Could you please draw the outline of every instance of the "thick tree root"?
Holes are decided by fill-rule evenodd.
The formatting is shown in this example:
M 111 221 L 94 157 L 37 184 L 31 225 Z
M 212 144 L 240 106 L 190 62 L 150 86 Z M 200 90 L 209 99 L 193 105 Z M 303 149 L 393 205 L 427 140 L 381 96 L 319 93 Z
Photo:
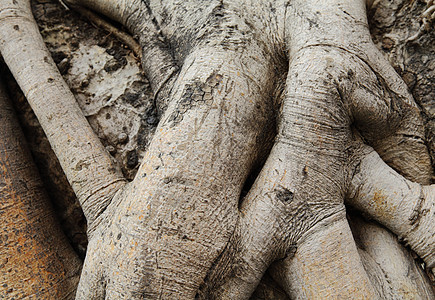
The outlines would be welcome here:
M 125 181 L 121 172 L 90 127 L 77 104 L 75 99 L 59 72 L 39 33 L 38 27 L 32 16 L 29 1 L 23 0 L 1 1 L 0 8 L 0 51 L 38 118 L 67 177 L 80 202 L 89 225 L 92 230 L 92 224 L 106 207 L 117 190 L 124 185 Z
M 404 247 L 399 242 L 396 236 L 375 222 L 370 222 L 366 221 L 354 213 L 351 213 L 349 218 L 352 231 L 355 240 L 364 266 L 371 281 L 379 294 L 381 299 L 406 299 L 410 297 L 417 299 L 425 299 L 429 300 L 434 298 L 432 285 L 421 269 L 420 262 L 415 260 L 412 254 Z
M 371 152 L 362 160 L 353 179 L 348 203 L 362 212 L 366 213 L 379 222 L 389 228 L 394 232 L 418 254 L 426 263 L 428 268 L 434 268 L 435 264 L 435 236 L 433 233 L 432 228 L 435 221 L 435 185 L 427 186 L 423 186 L 412 182 L 402 177 L 389 167 L 385 163 L 375 152 Z
M 315 227 L 309 232 L 301 243 L 294 257 L 286 260 L 278 267 L 272 270 L 272 274 L 282 283 L 290 297 L 309 299 L 378 299 L 379 297 L 374 289 L 372 283 L 366 273 L 349 229 L 346 218 L 342 214 L 341 218 L 326 219 Z
M 163 21 L 156 3 L 136 0 L 114 1 L 75 0 L 69 2 L 86 6 L 118 21 L 138 36 L 143 52 L 143 65 L 156 97 L 168 96 L 162 107 L 166 107 L 155 136 L 134 181 L 126 185 L 111 165 L 109 157 L 90 130 L 50 60 L 42 47 L 39 39 L 36 47 L 28 37 L 36 32 L 36 25 L 30 19 L 28 6 L 12 12 L 22 19 L 17 30 L 13 22 L 0 23 L 10 34 L 2 35 L 0 49 L 21 85 L 51 140 L 76 192 L 80 197 L 89 222 L 93 222 L 95 230 L 91 238 L 77 297 L 81 299 L 193 298 L 244 299 L 253 293 L 269 266 L 274 263 L 270 272 L 290 297 L 327 299 L 351 296 L 360 299 L 376 299 L 388 293 L 378 287 L 376 277 L 366 273 L 379 268 L 357 246 L 345 216 L 345 201 L 374 218 L 402 237 L 431 267 L 435 266 L 433 228 L 433 187 L 422 187 L 405 179 L 385 165 L 377 154 L 367 149 L 360 139 L 369 144 L 386 160 L 414 180 L 427 184 L 431 170 L 418 109 L 400 78 L 375 49 L 368 32 L 364 0 L 295 0 L 288 4 L 270 2 L 270 13 L 278 11 L 282 20 L 265 19 L 268 14 L 244 11 L 254 2 L 243 2 L 240 8 L 222 1 L 213 1 L 199 8 L 190 3 L 165 4 L 181 13 L 196 9 L 201 11 L 192 23 L 208 25 L 196 28 L 179 26 L 178 21 Z M 238 209 L 238 201 L 245 181 L 260 155 L 261 139 L 273 131 L 270 121 L 276 111 L 271 96 L 286 60 L 281 53 L 287 46 L 288 74 L 276 140 L 267 160 L 254 184 Z M 42 91 L 41 87 L 66 100 L 64 104 L 50 98 L 50 114 L 42 110 Z M 22 53 L 31 48 L 34 56 L 23 63 L 13 55 L 14 48 L 7 41 L 17 42 Z M 94 150 L 89 157 L 71 158 L 71 151 L 88 147 Z M 27 80 L 21 70 L 43 74 L 36 79 Z M 418 162 L 415 167 L 401 161 L 402 157 L 415 157 Z M 9 13 L 10 2 L 4 7 L 0 14 Z M 96 177 L 84 177 L 90 170 L 96 173 Z M 64 130 L 59 136 L 54 125 Z M 184 45 L 177 44 L 180 39 L 188 41 Z M 70 145 L 65 155 L 63 145 Z M 177 52 L 169 46 L 178 45 Z
M 242 206 L 239 229 L 227 249 L 228 253 L 223 254 L 209 277 L 211 284 L 203 287 L 205 297 L 241 299 L 255 288 L 270 262 L 280 258 L 279 253 L 290 253 L 297 249 L 294 256 L 287 259 L 285 264 L 277 264 L 272 273 L 279 277 L 284 289 L 293 297 L 321 299 L 343 295 L 353 295 L 356 299 L 381 297 L 380 289 L 374 289 L 361 260 L 345 219 L 341 219 L 340 230 L 328 232 L 327 228 L 334 222 L 323 221 L 339 212 L 328 212 L 326 208 L 340 208 L 340 202 L 344 200 L 355 166 L 359 164 L 364 154 L 351 129 L 352 125 L 357 127 L 368 142 L 374 145 L 394 164 L 405 170 L 409 165 L 395 156 L 390 156 L 387 144 L 403 157 L 416 157 L 420 163 L 410 167 L 408 175 L 425 182 L 431 173 L 430 161 L 425 146 L 421 143 L 423 135 L 422 121 L 408 92 L 402 88 L 400 79 L 390 67 L 382 69 L 378 65 L 385 65 L 371 44 L 366 52 L 360 55 L 334 45 L 312 44 L 296 46 L 299 50 L 291 57 L 286 97 L 284 101 L 279 134 L 268 160 Z M 424 237 L 426 247 L 433 244 L 430 237 L 419 232 L 415 235 Z M 285 200 L 288 209 L 281 209 L 280 203 L 272 198 Z M 328 258 L 334 257 L 329 276 L 324 276 L 329 267 Z M 329 252 L 319 246 L 329 244 L 334 245 Z M 425 257 L 432 252 L 425 248 L 421 253 Z M 318 260 L 323 262 L 316 267 L 309 268 Z M 372 187 L 373 181 L 360 180 Z M 212 282 L 222 282 L 220 287 L 213 286 Z M 398 232 L 392 223 L 388 225 L 394 232 Z M 404 147 L 404 140 L 409 142 L 410 147 Z M 391 194 L 398 190 L 390 186 Z M 406 118 L 405 127 L 400 123 Z M 427 226 L 423 226 L 427 232 L 431 232 Z M 383 211 L 397 212 L 387 208 Z M 397 296 L 399 290 L 391 293 Z M 390 220 L 397 225 L 398 220 Z M 351 256 L 351 261 L 344 261 Z
M 79 277 L 81 263 L 61 231 L 53 212 L 39 175 L 26 144 L 25 139 L 5 90 L 4 83 L 0 81 L 0 205 L 0 231 L 1 235 L 0 244 L 0 299 L 73 299 Z
M 273 79 L 272 64 L 257 51 L 255 60 L 236 53 L 231 53 L 214 48 L 204 47 L 197 50 L 190 55 L 180 73 L 181 80 L 177 81 L 173 89 L 172 99 L 135 179 L 105 213 L 106 223 L 96 232 L 94 240 L 90 244 L 78 293 L 79 300 L 102 296 L 95 293 L 94 271 L 102 261 L 104 267 L 103 280 L 106 285 L 106 298 L 136 298 L 140 295 L 148 297 L 187 298 L 194 297 L 200 284 L 214 261 L 224 247 L 234 229 L 237 218 L 236 208 L 239 194 L 250 169 L 255 162 L 258 149 L 257 138 L 263 134 L 269 118 L 266 96 L 272 91 L 257 89 Z M 242 66 L 247 63 L 266 76 L 254 78 L 244 72 Z M 242 100 L 245 95 L 252 101 L 247 104 Z M 127 290 L 123 278 L 129 278 Z M 234 135 L 224 134 L 230 130 Z

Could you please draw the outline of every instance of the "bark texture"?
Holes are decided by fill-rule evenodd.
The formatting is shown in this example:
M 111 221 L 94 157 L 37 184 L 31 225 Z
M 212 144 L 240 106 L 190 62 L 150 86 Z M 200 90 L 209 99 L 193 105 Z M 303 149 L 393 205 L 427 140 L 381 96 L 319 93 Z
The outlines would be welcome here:
M 2 20 L 1 25 L 2 34 L 0 42 L 0 50 L 5 60 L 31 105 L 41 124 L 64 171 L 84 210 L 89 226 L 103 210 L 114 193 L 123 183 L 123 179 L 109 155 L 95 135 L 83 115 L 73 95 L 64 81 L 44 44 L 32 15 L 29 1 L 3 1 L 0 10 Z M 31 53 L 28 60 L 20 59 L 25 52 Z M 47 102 L 50 109 L 46 109 Z
M 23 298 L 46 299 L 73 299 L 80 275 L 81 263 L 59 228 L 37 170 L 34 164 L 2 82 L 0 86 L 0 196 L 1 200 L 0 219 L 1 227 L 0 252 L 0 297 L 4 299 L 19 299 Z
M 102 190 L 102 198 L 88 189 L 96 184 L 92 178 L 84 178 L 75 189 L 88 220 L 92 224 L 89 247 L 77 295 L 79 299 L 102 298 L 201 298 L 244 299 L 253 294 L 259 298 L 267 296 L 318 299 L 347 297 L 376 299 L 414 298 L 431 299 L 433 295 L 427 280 L 408 254 L 384 228 L 358 219 L 352 223 L 353 233 L 346 218 L 345 203 L 359 209 L 397 234 L 432 268 L 434 263 L 433 220 L 434 186 L 428 186 L 433 175 L 430 158 L 424 140 L 428 113 L 424 117 L 400 77 L 378 51 L 370 39 L 364 1 L 257 1 L 168 2 L 124 1 L 70 1 L 74 5 L 86 6 L 123 24 L 137 37 L 143 50 L 142 65 L 153 93 L 156 116 L 162 117 L 133 182 L 124 185 L 124 178 L 110 168 L 110 159 L 91 131 L 88 137 L 96 143 L 96 155 L 104 159 L 88 166 L 109 170 L 97 182 L 97 186 L 111 186 L 112 194 Z M 88 127 L 77 112 L 79 119 L 67 133 L 80 142 L 80 132 Z M 61 160 L 62 166 L 73 187 L 77 166 Z M 398 273 L 392 266 L 408 267 L 409 274 Z M 93 200 L 87 205 L 80 193 L 90 194 Z M 260 166 L 261 170 L 252 185 L 247 183 Z M 12 70 L 22 68 L 12 60 L 7 60 Z M 51 143 L 65 145 L 61 138 L 54 136 Z M 62 115 L 56 115 L 52 124 L 63 123 Z M 41 121 L 48 136 L 54 130 Z M 382 159 L 402 174 L 397 173 L 383 163 Z M 64 148 L 73 151 L 79 146 L 69 145 Z M 9 57 L 7 46 L 1 53 Z M 386 252 L 395 257 L 388 262 Z M 381 244 L 386 253 L 377 251 Z M 20 87 L 26 92 L 25 81 Z M 407 181 L 403 175 L 417 183 Z M 275 288 L 277 282 L 283 289 Z

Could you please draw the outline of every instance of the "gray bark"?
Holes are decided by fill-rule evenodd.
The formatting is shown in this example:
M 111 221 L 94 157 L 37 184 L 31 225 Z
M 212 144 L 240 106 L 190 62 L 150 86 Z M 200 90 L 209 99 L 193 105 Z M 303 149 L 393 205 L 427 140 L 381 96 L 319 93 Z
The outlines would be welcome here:
M 79 299 L 102 298 L 217 298 L 247 298 L 259 287 L 255 295 L 284 295 L 271 278 L 260 281 L 271 264 L 269 273 L 290 298 L 408 298 L 430 299 L 433 295 L 425 277 L 407 253 L 384 228 L 360 220 L 353 222 L 353 234 L 346 220 L 345 204 L 361 210 L 403 238 L 426 263 L 428 269 L 433 268 L 433 185 L 428 187 L 433 171 L 425 140 L 425 120 L 403 81 L 375 47 L 368 32 L 365 5 L 362 1 L 216 2 L 199 5 L 194 1 L 179 3 L 124 1 L 115 4 L 110 1 L 76 1 L 125 25 L 138 39 L 143 50 L 142 65 L 150 84 L 156 106 L 151 115 L 161 118 L 151 143 L 142 149 L 142 163 L 136 175 L 124 167 L 124 174 L 134 180 L 126 185 L 119 172 L 115 172 L 107 152 L 91 132 L 86 134 L 94 144 L 95 154 L 84 153 L 83 162 L 87 165 L 88 157 L 103 157 L 99 161 L 88 163 L 93 172 L 78 167 L 73 153 L 88 142 L 80 142 L 83 130 L 90 130 L 78 111 L 70 122 L 59 115 L 45 125 L 45 111 L 38 112 L 38 93 L 20 73 L 26 61 L 12 58 L 11 35 L 2 35 L 2 53 L 41 122 L 81 203 L 91 228 L 89 246 L 77 295 Z M 131 74 L 124 85 L 111 91 L 80 85 L 77 98 L 81 108 L 106 139 L 107 149 L 129 162 L 133 142 L 113 130 L 106 129 L 108 111 L 123 107 L 121 100 L 108 105 L 114 93 L 119 98 L 142 77 Z M 73 124 L 67 132 L 78 144 L 68 145 L 53 127 L 65 122 Z M 246 196 L 239 202 L 246 180 L 261 166 L 261 171 Z M 86 66 L 73 60 L 67 78 L 74 87 L 81 79 L 71 69 Z M 91 89 L 90 99 L 100 99 L 100 105 L 81 103 L 81 92 Z M 370 145 L 386 162 L 415 183 L 411 183 L 393 171 L 364 143 Z M 96 62 L 96 75 L 110 73 L 110 65 Z M 73 54 L 82 58 L 99 47 L 88 46 Z M 392 265 L 408 266 L 412 279 L 394 269 Z M 42 73 L 62 85 L 62 79 L 52 77 L 55 70 L 41 69 Z M 380 246 L 395 259 L 387 262 L 376 249 Z M 277 134 L 274 141 L 276 115 L 279 111 Z M 426 118 L 431 112 L 424 106 Z M 134 132 L 128 125 L 123 131 Z

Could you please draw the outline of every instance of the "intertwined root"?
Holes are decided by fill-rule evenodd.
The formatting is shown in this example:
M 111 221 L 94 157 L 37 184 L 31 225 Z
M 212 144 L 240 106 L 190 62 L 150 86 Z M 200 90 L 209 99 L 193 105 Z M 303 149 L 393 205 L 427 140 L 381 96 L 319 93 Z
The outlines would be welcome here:
M 202 47 L 193 52 L 187 59 L 178 76 L 184 80 L 177 80 L 173 88 L 172 99 L 165 114 L 135 179 L 104 214 L 106 225 L 102 225 L 91 240 L 78 295 L 83 299 L 91 297 L 95 291 L 93 279 L 100 260 L 104 266 L 101 275 L 107 297 L 156 297 L 161 294 L 178 298 L 193 297 L 211 265 L 225 246 L 237 220 L 237 203 L 239 194 L 258 153 L 258 138 L 268 130 L 269 110 L 267 96 L 271 91 L 262 91 L 257 87 L 269 85 L 273 73 L 272 64 L 257 51 L 254 59 L 244 57 L 237 53 L 219 50 L 215 47 Z M 248 63 L 257 72 L 265 75 L 256 79 L 243 69 Z M 129 277 L 128 290 L 125 287 L 124 277 Z M 247 96 L 250 100 L 247 104 L 243 98 Z
M 29 1 L 23 0 L 9 0 L 0 2 L 0 18 L 1 22 L 0 51 L 6 63 L 16 79 L 35 113 L 67 177 L 81 204 L 90 227 L 96 218 L 106 207 L 115 193 L 125 182 L 120 170 L 95 134 L 82 113 L 73 95 L 64 81 L 56 66 L 39 33 L 38 27 L 32 16 Z
M 370 147 L 364 146 L 352 132 L 353 126 L 361 129 L 363 136 L 373 144 L 382 139 L 403 139 L 403 133 L 412 131 L 415 139 L 422 136 L 421 123 L 409 96 L 392 91 L 390 78 L 394 73 L 374 74 L 367 64 L 346 51 L 328 46 L 307 48 L 295 56 L 290 67 L 279 132 L 274 146 L 261 172 L 242 205 L 238 228 L 231 242 L 234 246 L 228 248 L 210 275 L 211 281 L 223 284 L 218 288 L 212 285 L 203 287 L 206 297 L 240 299 L 253 291 L 271 262 L 285 258 L 283 263 L 275 263 L 272 273 L 290 296 L 322 299 L 352 294 L 356 298 L 392 297 L 384 293 L 379 286 L 374 289 L 364 267 L 371 268 L 360 256 L 347 223 L 344 213 L 343 201 L 351 194 L 352 201 L 346 202 L 363 211 L 406 239 L 411 246 L 424 258 L 430 267 L 432 256 L 435 250 L 429 223 L 433 220 L 433 200 L 422 201 L 419 194 L 415 195 L 411 190 L 422 188 L 419 184 L 408 182 L 388 167 Z M 422 149 L 423 145 L 418 142 L 409 149 L 400 149 L 400 144 L 391 144 L 399 150 L 418 157 L 427 163 L 417 167 L 419 176 L 426 171 L 426 178 L 430 175 L 427 152 Z M 404 112 L 411 121 L 400 127 L 396 122 Z M 370 88 L 371 97 L 361 95 L 361 85 Z M 421 224 L 419 228 L 411 221 L 403 224 L 403 219 L 413 219 L 414 214 Z M 422 298 L 430 294 L 430 287 L 423 280 L 420 285 L 426 286 L 427 294 L 422 293 Z M 403 283 L 411 287 L 413 282 L 404 279 Z M 378 161 L 368 161 L 375 154 Z
M 159 22 L 152 13 L 152 6 L 144 1 L 77 1 L 116 19 L 138 35 L 144 51 L 143 64 L 157 99 L 164 88 L 168 98 L 163 106 L 165 110 L 155 136 L 134 181 L 126 185 L 77 109 L 61 78 L 53 70 L 53 64 L 43 58 L 46 53 L 39 38 L 35 51 L 41 56 L 26 63 L 36 65 L 47 77 L 43 86 L 60 95 L 48 100 L 48 113 L 41 110 L 42 93 L 37 84 L 28 86 L 19 70 L 27 64 L 12 58 L 11 43 L 24 41 L 23 47 L 32 47 L 32 42 L 21 37 L 35 35 L 34 23 L 14 35 L 2 34 L 0 43 L 2 54 L 25 91 L 34 110 L 40 112 L 41 123 L 64 162 L 63 166 L 78 194 L 93 230 L 77 295 L 78 299 L 109 298 L 202 298 L 243 299 L 252 294 L 269 266 L 274 263 L 271 274 L 290 296 L 323 299 L 345 295 L 371 299 L 384 296 L 370 275 L 370 264 L 363 262 L 346 219 L 344 201 L 365 212 L 403 238 L 432 267 L 434 263 L 433 218 L 433 188 L 409 182 L 390 169 L 362 140 L 368 143 L 400 171 L 422 183 L 430 177 L 431 167 L 426 148 L 422 142 L 423 128 L 417 109 L 403 83 L 369 42 L 362 3 L 336 14 L 355 27 L 356 36 L 363 39 L 361 49 L 355 49 L 358 39 L 349 34 L 349 45 L 342 45 L 332 36 L 323 43 L 323 35 L 313 34 L 314 42 L 301 35 L 307 27 L 296 28 L 315 12 L 303 5 L 326 5 L 317 1 L 294 1 L 294 18 L 302 18 L 285 28 L 270 29 L 261 15 L 240 10 L 236 13 L 218 1 L 211 3 L 195 21 L 206 20 L 207 27 L 184 28 L 172 35 L 190 40 L 178 50 L 170 48 Z M 285 45 L 289 48 L 288 74 L 275 143 L 258 177 L 238 209 L 238 202 L 244 182 L 260 157 L 262 139 L 274 132 L 274 88 L 284 70 L 279 67 L 287 62 L 279 52 Z M 58 134 L 56 125 L 65 122 L 65 113 L 50 114 L 52 107 L 62 108 L 64 96 L 73 113 L 66 111 L 67 134 Z M 75 159 L 71 153 L 82 147 L 92 148 L 91 158 Z M 350 3 L 331 0 L 330 7 L 341 9 Z M 16 9 L 28 20 L 30 12 L 25 0 L 23 8 Z M 288 40 L 279 34 L 291 28 L 295 34 Z M 403 157 L 417 159 L 416 167 L 404 162 Z M 182 8 L 200 8 L 187 1 Z M 93 167 L 97 170 L 89 179 L 85 176 Z M 356 14 L 351 21 L 346 16 L 350 13 Z M 243 12 L 248 16 L 246 20 L 240 17 Z M 19 2 L 10 1 L 11 8 Z M 343 20 L 333 19 L 338 25 Z

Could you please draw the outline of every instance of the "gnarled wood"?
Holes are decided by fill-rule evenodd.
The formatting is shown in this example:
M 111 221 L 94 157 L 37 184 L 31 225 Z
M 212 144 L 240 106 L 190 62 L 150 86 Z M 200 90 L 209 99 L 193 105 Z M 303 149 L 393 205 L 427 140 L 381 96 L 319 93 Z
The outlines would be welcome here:
M 29 1 L 25 0 L 9 0 L 0 2 L 0 51 L 37 116 L 66 175 L 81 204 L 91 230 L 92 224 L 108 204 L 116 191 L 124 185 L 125 181 L 120 171 L 90 127 L 53 61 L 41 37 L 36 23 L 31 13 Z
M 133 182 L 124 186 L 121 178 L 107 198 L 104 189 L 85 210 L 97 216 L 77 296 L 81 299 L 98 298 L 225 298 L 243 299 L 252 294 L 270 264 L 277 260 L 271 272 L 287 293 L 296 298 L 325 298 L 351 295 L 356 298 L 376 298 L 385 295 L 376 276 L 379 266 L 357 248 L 344 213 L 346 196 L 358 187 L 370 191 L 380 184 L 362 175 L 377 171 L 377 166 L 367 166 L 364 148 L 358 140 L 360 135 L 387 160 L 403 169 L 403 173 L 422 183 L 430 177 L 431 169 L 418 109 L 403 82 L 375 48 L 369 35 L 364 0 L 257 1 L 173 1 L 77 1 L 72 2 L 88 6 L 122 23 L 138 37 L 144 50 L 143 65 L 163 114 L 156 134 Z M 275 130 L 269 122 L 277 113 L 275 83 L 288 73 L 275 143 L 264 166 L 245 199 L 237 206 L 244 183 L 263 152 L 262 139 Z M 354 196 L 354 204 L 381 221 L 396 233 L 409 232 L 398 222 L 398 217 L 411 214 L 396 209 L 388 197 L 387 205 L 395 215 L 384 221 L 377 211 L 385 208 L 385 202 L 368 209 L 373 194 L 367 198 Z M 421 230 L 406 236 L 413 248 L 431 265 L 431 238 L 422 231 L 433 231 L 428 219 L 422 219 Z M 434 200 L 416 202 L 411 197 L 415 207 L 427 210 Z M 401 163 L 400 157 L 412 158 L 420 162 L 414 167 Z M 111 162 L 103 159 L 92 166 L 109 167 Z M 427 296 L 427 290 L 411 290 L 414 296 Z M 396 296 L 397 285 L 391 285 L 391 298 Z M 406 180 L 396 175 L 397 183 Z

